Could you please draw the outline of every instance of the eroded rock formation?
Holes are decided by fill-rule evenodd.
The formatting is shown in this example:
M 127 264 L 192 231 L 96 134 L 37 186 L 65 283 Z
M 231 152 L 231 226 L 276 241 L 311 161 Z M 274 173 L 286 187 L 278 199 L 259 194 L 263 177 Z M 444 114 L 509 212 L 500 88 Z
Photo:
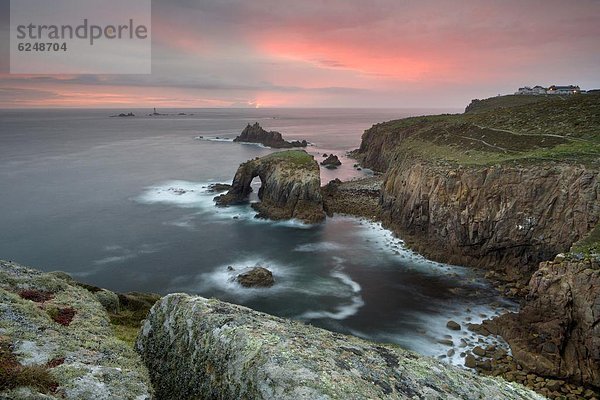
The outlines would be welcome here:
M 531 278 L 529 285 L 530 292 L 526 304 L 518 314 L 506 314 L 483 324 L 484 328 L 493 333 L 502 335 L 510 344 L 514 358 L 528 369 L 542 375 L 569 379 L 577 382 L 600 387 L 600 290 L 600 263 L 595 257 L 582 260 L 567 260 L 559 257 L 554 261 L 541 263 L 540 267 Z
M 292 150 L 275 153 L 241 164 L 236 173 L 230 190 L 225 194 L 214 198 L 217 204 L 223 206 L 248 202 L 248 197 L 252 190 L 251 185 L 253 179 L 258 176 L 262 183 L 258 196 L 261 201 L 252 205 L 254 209 L 258 211 L 258 217 L 278 220 L 295 218 L 307 223 L 314 223 L 321 222 L 325 217 L 320 189 L 320 177 L 319 166 L 312 156 L 301 150 Z
M 543 399 L 519 385 L 508 383 L 500 379 L 477 376 L 468 372 L 404 350 L 394 346 L 376 344 L 357 338 L 334 333 L 311 326 L 263 314 L 244 307 L 182 294 L 174 294 L 165 297 L 153 307 L 143 327 L 136 346 L 149 368 L 158 397 L 165 400 L 194 398 L 309 399 L 421 398 L 434 399 Z
M 248 124 L 241 134 L 234 139 L 234 142 L 257 143 L 274 148 L 282 148 L 305 147 L 308 145 L 307 140 L 289 142 L 283 139 L 281 133 L 274 131 L 267 131 L 262 128 L 258 122 L 253 125 Z

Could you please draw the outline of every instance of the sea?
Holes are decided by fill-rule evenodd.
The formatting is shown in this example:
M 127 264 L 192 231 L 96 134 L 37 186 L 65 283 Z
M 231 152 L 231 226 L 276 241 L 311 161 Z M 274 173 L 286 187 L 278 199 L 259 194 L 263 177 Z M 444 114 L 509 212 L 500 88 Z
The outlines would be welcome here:
M 240 163 L 276 151 L 259 145 L 232 142 L 248 123 L 259 122 L 265 129 L 280 131 L 286 140 L 308 140 L 307 151 L 321 161 L 324 154 L 337 154 L 344 165 L 336 170 L 321 169 L 322 185 L 335 178 L 346 180 L 372 175 L 368 169 L 357 169 L 345 153 L 359 146 L 363 131 L 376 123 L 409 116 L 455 112 L 459 110 L 393 109 L 180 109 L 157 110 L 161 115 L 150 116 L 150 109 L 107 110 L 97 109 L 0 110 L 0 257 L 47 271 L 60 270 L 71 274 L 77 280 L 119 292 L 139 291 L 163 294 L 182 292 L 236 303 L 274 315 L 299 320 L 320 327 L 381 342 L 390 343 L 462 366 L 464 351 L 482 339 L 466 329 L 467 324 L 516 309 L 516 305 L 498 295 L 478 270 L 430 261 L 407 248 L 403 241 L 377 223 L 339 214 L 318 225 L 306 225 L 294 220 L 279 222 L 257 219 L 250 204 L 223 208 L 215 206 L 207 186 L 216 182 L 230 183 Z M 272 270 L 276 284 L 270 288 L 247 289 L 234 282 L 237 273 L 258 265 Z M 450 331 L 445 325 L 451 319 L 463 325 L 460 331 Z M 114 117 L 118 112 L 134 112 L 134 117 Z M 260 183 L 257 177 L 253 185 L 256 193 Z M 491 337 L 488 342 L 503 345 Z

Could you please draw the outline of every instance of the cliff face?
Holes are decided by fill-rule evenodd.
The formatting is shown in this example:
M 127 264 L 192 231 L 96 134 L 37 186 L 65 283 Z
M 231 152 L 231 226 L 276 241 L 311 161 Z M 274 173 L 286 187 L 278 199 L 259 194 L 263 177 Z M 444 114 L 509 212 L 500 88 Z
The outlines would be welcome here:
M 166 399 L 214 398 L 219 399 L 245 398 L 258 399 L 332 399 L 399 398 L 455 399 L 478 398 L 509 399 L 541 399 L 542 397 L 522 387 L 499 379 L 482 377 L 388 345 L 378 345 L 353 337 L 337 334 L 307 325 L 274 317 L 224 302 L 179 294 L 174 294 L 165 297 L 153 307 L 137 341 L 137 349 L 148 366 L 159 398 Z
M 600 182 L 598 175 L 600 164 L 600 95 L 560 98 L 522 99 L 515 96 L 507 96 L 474 102 L 465 114 L 418 117 L 378 124 L 366 131 L 356 156 L 364 165 L 386 173 L 380 199 L 380 213 L 384 223 L 420 252 L 440 261 L 492 269 L 496 278 L 510 282 L 517 294 L 529 294 L 520 313 L 500 317 L 484 325 L 488 331 L 501 334 L 510 344 L 515 359 L 523 369 L 547 376 L 563 378 L 598 387 L 600 374 L 598 333 L 598 268 L 583 262 L 544 262 L 565 251 L 589 233 L 600 231 Z M 597 258 L 597 249 L 592 242 L 599 242 L 597 232 L 586 252 Z
M 266 131 L 257 122 L 253 125 L 248 124 L 241 134 L 234 139 L 234 142 L 259 143 L 272 148 L 283 148 L 306 147 L 308 143 L 305 140 L 301 142 L 297 141 L 289 142 L 284 140 L 281 133 L 274 131 Z
M 64 274 L 42 273 L 11 262 L 0 261 L 0 398 L 17 399 L 150 399 L 153 393 L 147 371 L 140 358 L 131 347 L 114 336 L 106 311 L 93 293 L 77 285 Z M 104 298 L 108 298 L 105 292 L 99 294 Z
M 430 254 L 444 261 L 466 265 L 504 270 L 510 275 L 517 277 L 524 272 L 526 276 L 540 262 L 554 257 L 557 253 L 567 251 L 573 243 L 582 237 L 598 223 L 600 214 L 600 185 L 597 172 L 581 166 L 563 165 L 539 165 L 534 168 L 506 166 L 480 167 L 453 167 L 434 166 L 421 163 L 392 166 L 386 174 L 381 198 L 382 218 L 391 227 L 401 233 L 418 237 Z
M 574 260 L 566 260 L 561 256 L 554 261 L 541 263 L 540 267 L 531 278 L 527 303 L 518 314 L 506 314 L 484 324 L 490 332 L 500 334 L 509 342 L 515 359 L 528 369 L 539 374 L 565 378 L 600 387 L 600 294 L 598 290 L 600 286 L 600 265 L 598 259 Z
M 323 208 L 323 201 L 320 190 L 320 177 L 319 166 L 312 156 L 303 151 L 298 150 L 274 153 L 264 157 L 243 163 L 236 172 L 231 189 L 225 194 L 215 198 L 216 203 L 223 206 L 246 202 L 251 191 L 251 182 L 256 176 L 260 177 L 262 184 L 258 194 L 261 201 L 252 205 L 258 212 L 258 217 L 267 218 L 277 220 L 295 218 L 308 223 L 315 223 L 320 222 L 326 217 Z
M 600 96 L 572 96 L 567 99 L 544 98 L 533 101 L 516 96 L 505 96 L 478 102 L 484 104 L 466 114 L 417 117 L 377 124 L 364 132 L 360 148 L 354 153 L 364 166 L 386 173 L 382 191 L 381 203 L 383 220 L 425 254 L 436 259 L 464 265 L 506 269 L 511 275 L 522 269 L 525 277 L 541 262 L 569 249 L 571 245 L 592 229 L 600 221 L 600 183 L 598 177 L 600 154 L 599 126 Z

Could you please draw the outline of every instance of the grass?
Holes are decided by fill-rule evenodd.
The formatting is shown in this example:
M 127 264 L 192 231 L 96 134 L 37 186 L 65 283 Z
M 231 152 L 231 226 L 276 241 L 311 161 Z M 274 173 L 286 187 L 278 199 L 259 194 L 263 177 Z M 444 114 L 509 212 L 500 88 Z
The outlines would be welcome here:
M 566 96 L 550 95 L 506 95 L 504 96 L 499 96 L 481 100 L 477 99 L 472 102 L 467 108 L 465 112 L 470 113 L 478 113 L 501 108 L 514 107 L 516 106 L 532 104 L 545 101 L 559 101 Z
M 109 313 L 110 321 L 116 337 L 121 340 L 133 346 L 137 337 L 141 323 L 146 317 L 149 311 L 156 301 L 160 300 L 160 296 L 156 294 L 132 292 L 133 293 L 119 294 L 120 311 L 117 313 Z
M 526 163 L 546 161 L 557 161 L 590 165 L 600 165 L 600 94 L 565 96 L 505 96 L 481 101 L 486 105 L 464 114 L 425 116 L 406 118 L 375 125 L 371 132 L 375 135 L 387 135 L 386 141 L 389 145 L 384 150 L 401 159 L 417 158 L 428 161 L 447 162 L 468 165 L 488 165 L 502 163 Z
M 19 363 L 7 339 L 5 338 L 0 338 L 0 392 L 13 389 L 20 387 L 32 387 L 44 393 L 55 392 L 59 385 L 47 369 L 54 367 L 50 364 L 44 366 L 40 365 L 24 366 Z
M 313 157 L 309 154 L 302 150 L 287 150 L 273 153 L 263 157 L 263 160 L 282 160 L 290 162 L 298 166 L 311 166 L 314 162 Z
M 573 253 L 582 253 L 585 255 L 600 254 L 600 223 L 598 223 L 592 231 L 583 239 L 576 243 L 573 247 L 571 251 Z
M 131 292 L 124 294 L 118 294 L 119 302 L 119 311 L 115 313 L 107 311 L 114 334 L 118 339 L 127 343 L 133 347 L 135 343 L 142 322 L 146 317 L 151 308 L 162 296 L 153 293 Z M 97 293 L 103 289 L 89 284 L 77 283 L 80 286 L 92 293 Z

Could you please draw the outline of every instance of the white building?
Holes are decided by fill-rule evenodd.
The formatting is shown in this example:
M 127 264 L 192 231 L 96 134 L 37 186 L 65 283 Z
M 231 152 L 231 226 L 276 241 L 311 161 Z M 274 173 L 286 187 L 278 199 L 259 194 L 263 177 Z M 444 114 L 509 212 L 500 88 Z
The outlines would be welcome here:
M 580 87 L 571 85 L 567 86 L 563 86 L 551 85 L 546 92 L 548 94 L 577 94 L 581 92 Z
M 541 86 L 534 86 L 533 88 L 526 86 L 525 87 L 519 88 L 517 92 L 514 93 L 517 95 L 543 95 L 547 93 L 547 89 Z

